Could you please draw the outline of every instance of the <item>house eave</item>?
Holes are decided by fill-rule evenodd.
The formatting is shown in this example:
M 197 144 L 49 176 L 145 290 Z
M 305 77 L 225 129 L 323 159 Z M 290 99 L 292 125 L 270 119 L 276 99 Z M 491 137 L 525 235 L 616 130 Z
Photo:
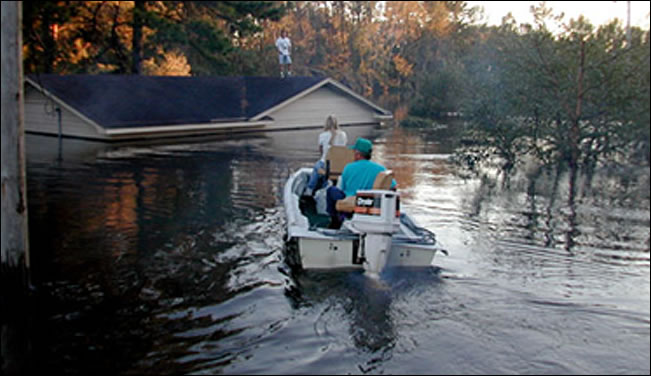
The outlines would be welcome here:
M 78 117 L 92 126 L 98 134 L 100 139 L 101 138 L 106 135 L 105 128 L 100 125 L 73 107 L 68 104 L 52 93 L 28 77 L 25 77 L 25 81 L 27 82 L 37 90 L 39 91 L 48 98 L 53 101 L 59 106 L 69 111 Z
M 165 125 L 108 129 L 104 130 L 107 136 L 112 137 L 149 134 L 150 135 L 155 135 L 167 133 L 185 133 L 208 132 L 216 130 L 222 130 L 248 128 L 263 127 L 273 124 L 273 121 L 267 120 L 262 121 L 250 121 L 228 122 L 213 123 L 193 124 L 171 125 Z

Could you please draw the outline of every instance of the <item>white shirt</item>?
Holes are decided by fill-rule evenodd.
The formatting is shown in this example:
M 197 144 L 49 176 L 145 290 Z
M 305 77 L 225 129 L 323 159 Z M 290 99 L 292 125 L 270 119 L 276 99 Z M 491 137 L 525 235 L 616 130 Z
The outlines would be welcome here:
M 287 37 L 279 37 L 276 41 L 276 46 L 280 54 L 285 55 L 290 55 L 291 46 L 291 42 L 289 38 Z
M 324 162 L 330 145 L 331 131 L 325 131 L 320 134 L 318 139 L 318 143 L 322 148 L 323 152 L 321 158 Z M 332 145 L 339 146 L 345 146 L 347 143 L 347 135 L 343 130 L 338 130 L 332 143 Z

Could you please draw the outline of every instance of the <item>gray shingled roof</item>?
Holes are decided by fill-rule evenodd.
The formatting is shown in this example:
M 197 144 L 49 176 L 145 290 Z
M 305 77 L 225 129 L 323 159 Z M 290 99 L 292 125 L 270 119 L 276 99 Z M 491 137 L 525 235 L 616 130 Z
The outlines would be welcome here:
M 284 79 L 272 77 L 183 77 L 120 75 L 28 75 L 32 81 L 98 124 L 106 128 L 123 128 L 156 125 L 195 124 L 227 121 L 246 120 L 271 108 L 326 79 L 325 77 L 293 77 Z

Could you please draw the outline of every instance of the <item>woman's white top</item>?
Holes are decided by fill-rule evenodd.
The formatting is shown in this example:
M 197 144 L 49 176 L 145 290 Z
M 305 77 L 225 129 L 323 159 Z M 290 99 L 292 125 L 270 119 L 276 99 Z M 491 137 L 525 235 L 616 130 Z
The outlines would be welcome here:
M 325 161 L 326 156 L 331 143 L 330 142 L 330 138 L 332 137 L 332 133 L 329 131 L 325 131 L 320 134 L 318 139 L 318 143 L 322 148 L 323 152 L 320 160 Z M 347 135 L 344 131 L 338 130 L 332 142 L 332 145 L 339 146 L 345 146 L 347 143 Z

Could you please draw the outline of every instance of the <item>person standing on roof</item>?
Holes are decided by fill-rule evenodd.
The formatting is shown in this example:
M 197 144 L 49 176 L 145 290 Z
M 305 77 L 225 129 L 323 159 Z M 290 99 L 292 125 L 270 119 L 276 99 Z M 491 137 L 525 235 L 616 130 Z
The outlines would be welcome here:
M 291 76 L 291 66 L 292 62 L 291 57 L 291 46 L 292 48 L 291 40 L 289 39 L 287 31 L 284 28 L 281 32 L 281 36 L 277 39 L 275 44 L 279 53 L 280 74 L 281 78 L 287 77 Z M 285 69 L 282 68 L 285 67 Z

